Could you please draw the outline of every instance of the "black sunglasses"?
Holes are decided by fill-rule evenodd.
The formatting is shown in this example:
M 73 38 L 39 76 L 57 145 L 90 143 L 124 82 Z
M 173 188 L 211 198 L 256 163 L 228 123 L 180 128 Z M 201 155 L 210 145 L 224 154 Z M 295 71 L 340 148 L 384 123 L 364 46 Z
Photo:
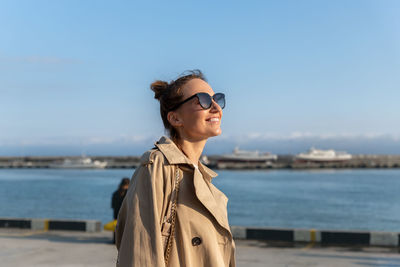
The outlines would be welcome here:
M 170 111 L 176 110 L 178 107 L 196 97 L 198 98 L 200 104 L 203 109 L 210 109 L 212 105 L 212 100 L 214 100 L 221 108 L 222 110 L 225 106 L 225 95 L 222 93 L 217 93 L 212 96 L 211 96 L 207 93 L 197 93 L 183 101 L 174 106 Z

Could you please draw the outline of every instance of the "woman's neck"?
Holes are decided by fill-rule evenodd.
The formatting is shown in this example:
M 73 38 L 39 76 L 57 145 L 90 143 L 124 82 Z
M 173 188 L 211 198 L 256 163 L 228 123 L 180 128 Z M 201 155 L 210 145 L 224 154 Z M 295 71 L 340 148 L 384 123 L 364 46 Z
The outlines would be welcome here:
M 198 165 L 198 162 L 203 150 L 207 140 L 196 141 L 192 141 L 184 139 L 180 139 L 176 142 L 178 146 L 182 151 L 189 159 L 193 164 Z

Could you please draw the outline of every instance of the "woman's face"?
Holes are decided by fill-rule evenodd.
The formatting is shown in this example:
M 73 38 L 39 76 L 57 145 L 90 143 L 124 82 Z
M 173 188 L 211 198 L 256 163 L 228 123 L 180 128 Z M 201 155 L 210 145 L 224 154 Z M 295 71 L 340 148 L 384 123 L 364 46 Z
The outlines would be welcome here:
M 198 141 L 206 139 L 210 137 L 216 136 L 221 134 L 221 130 L 220 126 L 222 115 L 222 110 L 220 106 L 213 101 L 211 108 L 206 110 L 202 108 L 197 97 L 196 97 L 180 106 L 175 112 L 177 120 L 176 128 L 177 128 L 180 135 L 180 138 L 193 141 Z M 183 95 L 182 100 L 184 100 L 194 95 L 194 94 L 203 92 L 213 96 L 215 93 L 207 82 L 197 78 L 191 80 L 184 85 L 182 89 L 183 91 Z

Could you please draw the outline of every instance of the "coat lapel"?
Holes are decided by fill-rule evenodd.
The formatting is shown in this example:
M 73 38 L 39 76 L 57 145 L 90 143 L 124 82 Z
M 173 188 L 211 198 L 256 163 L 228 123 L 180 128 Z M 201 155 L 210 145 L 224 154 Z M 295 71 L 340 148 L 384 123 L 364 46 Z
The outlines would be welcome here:
M 226 196 L 213 185 L 209 182 L 207 183 L 205 179 L 199 170 L 194 170 L 194 176 L 193 181 L 195 189 L 196 195 L 199 200 L 207 209 L 221 226 L 227 230 L 230 234 L 230 227 L 229 227 L 226 208 L 228 200 Z
M 221 226 L 227 230 L 231 234 L 227 216 L 227 204 L 228 200 L 226 196 L 211 183 L 211 179 L 217 176 L 217 173 L 200 163 L 199 165 L 199 169 L 194 168 L 193 164 L 182 152 L 171 139 L 163 136 L 159 141 L 155 143 L 156 147 L 162 152 L 170 164 L 186 164 L 191 166 L 194 170 L 194 174 L 193 181 L 196 195 L 199 200 L 211 214 Z

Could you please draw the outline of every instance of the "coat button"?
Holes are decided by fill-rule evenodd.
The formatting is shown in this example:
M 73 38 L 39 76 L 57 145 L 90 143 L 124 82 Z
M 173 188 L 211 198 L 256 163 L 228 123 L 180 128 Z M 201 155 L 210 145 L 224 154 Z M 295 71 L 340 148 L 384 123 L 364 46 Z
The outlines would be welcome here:
M 201 244 L 202 242 L 201 238 L 199 237 L 194 237 L 192 240 L 192 244 L 193 246 L 197 246 Z

